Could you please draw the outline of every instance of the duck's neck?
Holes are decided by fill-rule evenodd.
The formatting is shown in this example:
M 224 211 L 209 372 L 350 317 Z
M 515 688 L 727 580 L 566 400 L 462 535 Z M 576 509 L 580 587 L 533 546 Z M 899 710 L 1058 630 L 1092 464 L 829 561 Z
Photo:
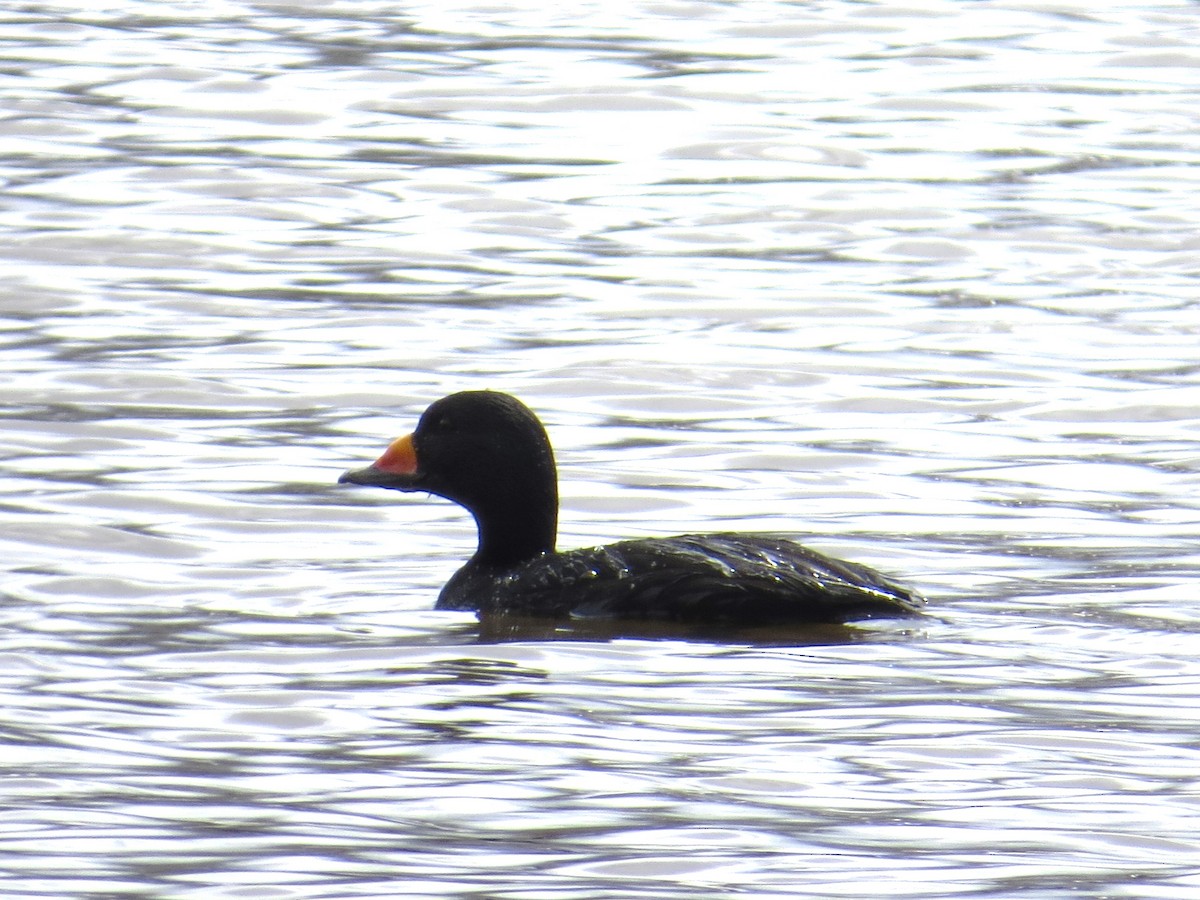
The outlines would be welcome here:
M 509 568 L 554 551 L 556 539 L 557 507 L 556 503 L 547 510 L 530 509 L 518 519 L 508 516 L 503 522 L 489 521 L 477 514 L 476 519 L 479 532 L 478 548 L 471 561 L 474 565 L 492 568 Z

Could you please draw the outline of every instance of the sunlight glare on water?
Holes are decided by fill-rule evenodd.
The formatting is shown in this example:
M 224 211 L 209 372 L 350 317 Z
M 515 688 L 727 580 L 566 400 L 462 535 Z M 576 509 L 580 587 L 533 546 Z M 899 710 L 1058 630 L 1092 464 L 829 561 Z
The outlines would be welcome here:
M 1196 731 L 1200 696 L 1200 564 L 1196 82 L 1200 37 L 1196 4 L 634 3 L 584 6 L 269 2 L 128 3 L 86 7 L 47 3 L 7 11 L 0 164 L 5 182 L 0 300 L 4 583 L 0 738 L 5 897 L 621 897 L 1186 897 L 1200 890 Z M 531 622 L 495 627 L 433 608 L 438 589 L 474 547 L 470 517 L 444 501 L 337 486 L 339 472 L 372 460 L 438 396 L 473 387 L 515 392 L 546 421 L 562 477 L 561 547 L 703 530 L 773 531 L 900 576 L 931 597 L 925 620 L 702 639 Z

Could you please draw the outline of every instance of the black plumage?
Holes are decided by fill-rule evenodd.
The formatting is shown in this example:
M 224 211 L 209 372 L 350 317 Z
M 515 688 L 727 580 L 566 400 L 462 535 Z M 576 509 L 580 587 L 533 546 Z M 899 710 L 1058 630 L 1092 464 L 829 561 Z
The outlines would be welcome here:
M 517 399 L 495 391 L 458 392 L 435 403 L 423 415 L 412 437 L 400 439 L 372 466 L 343 474 L 341 482 L 437 494 L 465 506 L 476 518 L 480 539 L 476 554 L 447 582 L 438 599 L 438 609 L 475 610 L 481 615 L 513 615 L 583 620 L 632 620 L 748 627 L 919 615 L 924 602 L 919 594 L 862 565 L 836 560 L 781 537 L 749 534 L 700 534 L 622 541 L 599 547 L 555 552 L 558 505 L 557 478 L 550 443 L 538 418 Z

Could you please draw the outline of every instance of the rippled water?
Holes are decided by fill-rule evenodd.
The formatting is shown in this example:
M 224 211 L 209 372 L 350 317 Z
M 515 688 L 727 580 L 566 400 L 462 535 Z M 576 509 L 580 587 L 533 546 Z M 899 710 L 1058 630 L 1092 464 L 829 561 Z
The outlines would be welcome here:
M 590 6 L 347 3 L 40 3 L 4 11 L 0 321 L 3 587 L 0 615 L 0 869 L 5 897 L 445 897 L 532 898 L 855 897 L 1185 897 L 1200 892 L 1200 377 L 1199 9 L 1194 3 L 1106 4 L 676 2 Z M 716 642 L 528 632 L 484 634 L 468 615 L 431 612 L 437 589 L 472 547 L 470 520 L 448 503 L 337 488 L 337 473 L 373 457 L 442 393 L 481 386 L 515 391 L 544 416 L 560 453 L 564 545 L 707 528 L 779 531 L 907 578 L 932 597 L 925 623 Z

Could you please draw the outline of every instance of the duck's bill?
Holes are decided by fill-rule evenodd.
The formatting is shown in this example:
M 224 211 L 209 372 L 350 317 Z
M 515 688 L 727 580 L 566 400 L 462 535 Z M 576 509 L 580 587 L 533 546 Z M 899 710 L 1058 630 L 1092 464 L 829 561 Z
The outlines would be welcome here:
M 360 469 L 347 471 L 340 476 L 339 483 L 347 483 L 366 486 L 374 486 L 404 490 L 419 490 L 418 465 L 412 435 L 408 435 L 392 442 L 384 454 L 371 465 Z

